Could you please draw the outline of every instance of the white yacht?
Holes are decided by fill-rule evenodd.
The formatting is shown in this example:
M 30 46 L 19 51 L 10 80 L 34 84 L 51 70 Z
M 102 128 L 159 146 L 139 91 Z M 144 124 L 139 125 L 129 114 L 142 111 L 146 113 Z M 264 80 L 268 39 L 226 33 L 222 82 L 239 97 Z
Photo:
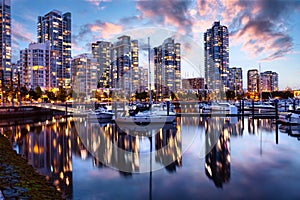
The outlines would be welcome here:
M 114 115 L 114 113 L 103 107 L 100 107 L 94 111 L 98 119 L 112 119 Z
M 152 108 L 148 111 L 139 112 L 133 116 L 120 116 L 115 119 L 115 122 L 118 123 L 129 123 L 142 124 L 159 123 L 163 124 L 167 123 L 171 123 L 175 121 L 176 117 L 176 113 L 174 111 L 170 110 L 168 114 L 168 112 L 167 109 L 161 109 L 157 107 Z

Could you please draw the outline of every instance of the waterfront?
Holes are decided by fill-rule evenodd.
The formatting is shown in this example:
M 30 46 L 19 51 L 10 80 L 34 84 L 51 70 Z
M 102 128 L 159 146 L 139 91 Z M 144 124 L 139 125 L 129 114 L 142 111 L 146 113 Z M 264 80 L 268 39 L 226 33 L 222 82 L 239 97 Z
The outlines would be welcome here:
M 287 129 L 279 129 L 278 125 L 272 123 L 272 119 L 257 119 L 253 121 L 249 118 L 223 118 L 217 117 L 211 118 L 185 117 L 177 118 L 177 124 L 164 127 L 151 127 L 155 130 L 149 130 L 144 127 L 134 127 L 134 131 L 129 127 L 118 127 L 113 123 L 100 124 L 96 121 L 87 121 L 83 118 L 67 118 L 53 117 L 46 120 L 33 120 L 21 125 L 8 125 L 1 127 L 0 131 L 10 138 L 13 144 L 13 148 L 25 158 L 42 174 L 46 176 L 66 198 L 75 199 L 191 199 L 197 198 L 208 199 L 224 198 L 228 199 L 245 197 L 250 198 L 269 198 L 294 199 L 300 197 L 297 186 L 299 182 L 300 175 L 296 174 L 300 166 L 300 160 L 298 153 L 300 148 L 299 133 L 299 126 L 292 129 L 298 131 L 298 138 L 284 133 Z M 154 137 L 141 136 L 145 132 L 151 132 Z M 149 154 L 152 148 L 153 153 Z

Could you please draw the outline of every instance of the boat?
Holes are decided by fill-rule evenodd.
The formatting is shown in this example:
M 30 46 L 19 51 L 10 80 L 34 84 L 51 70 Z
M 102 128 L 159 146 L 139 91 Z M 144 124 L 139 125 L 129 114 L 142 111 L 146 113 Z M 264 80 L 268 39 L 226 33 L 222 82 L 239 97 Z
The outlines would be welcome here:
M 111 111 L 104 107 L 99 107 L 99 108 L 95 110 L 91 110 L 91 109 L 86 112 L 86 116 L 87 120 L 98 120 L 98 122 L 103 123 L 103 122 L 107 122 L 111 121 L 114 117 L 114 112 Z
M 175 121 L 176 117 L 176 113 L 172 112 L 169 113 L 169 115 L 167 115 L 167 111 L 153 111 L 153 113 L 151 110 L 147 111 L 139 112 L 133 116 L 120 116 L 115 119 L 115 122 L 118 123 L 140 124 L 152 124 L 150 123 L 161 124 L 172 123 Z
M 215 103 L 217 104 L 212 104 L 211 107 L 211 111 L 220 111 L 222 112 L 231 110 L 230 109 L 230 104 L 228 103 Z
M 279 114 L 279 119 L 276 121 L 279 123 L 293 125 L 300 125 L 300 106 L 297 106 L 296 109 L 286 113 L 284 113 L 280 115 Z
M 97 119 L 112 119 L 114 115 L 114 113 L 103 107 L 100 107 L 94 111 L 95 115 L 96 113 Z
M 258 114 L 265 113 L 274 113 L 276 111 L 275 106 L 265 103 L 261 104 L 254 104 L 254 106 L 250 105 L 251 106 L 246 106 L 244 109 L 245 111 L 252 112 L 252 109 L 254 109 L 254 113 L 260 113 Z

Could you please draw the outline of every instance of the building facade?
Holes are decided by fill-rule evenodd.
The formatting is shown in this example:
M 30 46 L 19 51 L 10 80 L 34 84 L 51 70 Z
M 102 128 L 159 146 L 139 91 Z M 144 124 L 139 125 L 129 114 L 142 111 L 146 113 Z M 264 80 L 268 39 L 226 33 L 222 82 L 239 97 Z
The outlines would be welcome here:
M 20 80 L 21 84 L 25 86 L 29 89 L 34 89 L 38 86 L 40 86 L 42 90 L 48 89 L 52 89 L 51 80 L 51 72 L 50 74 L 51 59 L 50 42 L 48 41 L 44 43 L 33 43 L 29 44 L 28 48 L 20 51 L 20 73 L 21 71 Z
M 172 38 L 168 38 L 164 40 L 163 44 L 159 46 L 154 48 L 154 85 L 156 93 L 156 96 L 158 100 L 171 96 L 171 92 L 175 92 L 181 89 L 181 62 L 180 47 L 180 43 L 175 43 L 175 40 Z
M 11 5 L 10 0 L 0 0 L 0 43 L 1 41 L 0 48 L 0 74 L 1 86 L 9 83 L 10 82 L 11 72 Z
M 148 73 L 148 69 L 143 67 L 139 67 L 138 83 L 139 88 L 138 91 L 139 92 L 147 91 L 149 87 L 148 88 L 149 78 Z
M 267 92 L 278 91 L 278 74 L 275 72 L 269 71 L 265 71 L 260 74 L 260 78 L 261 88 L 262 92 Z
M 102 41 L 98 41 L 94 43 L 92 43 L 92 53 L 93 57 L 97 60 L 98 65 L 97 68 L 97 84 L 98 88 L 112 88 L 112 82 L 113 78 L 112 67 L 113 67 L 112 62 L 112 45 L 110 42 Z
M 97 88 L 97 65 L 98 67 L 97 59 L 93 58 L 94 57 L 90 54 L 83 54 L 76 56 L 72 61 L 72 81 L 73 89 L 77 95 L 78 94 L 80 97 L 88 99 L 93 97 L 91 96 L 94 90 L 95 92 Z
M 251 69 L 253 70 L 248 70 L 247 75 L 247 92 L 250 93 L 259 93 L 260 91 L 260 80 L 259 73 L 257 69 Z
M 113 44 L 112 51 L 112 60 L 113 88 L 120 88 L 124 90 L 128 95 L 129 93 L 134 94 L 138 89 L 138 82 L 139 80 L 138 75 L 139 71 L 138 48 L 138 40 L 131 40 L 131 36 L 123 35 L 118 38 L 118 41 Z
M 56 79 L 53 83 L 54 87 L 62 86 L 68 89 L 71 85 L 71 13 L 68 12 L 63 14 L 61 11 L 53 10 L 45 15 L 38 17 L 37 32 L 37 43 L 45 43 L 46 41 L 50 41 L 50 46 L 52 54 L 55 59 L 51 62 L 51 66 L 50 68 L 51 72 Z
M 229 88 L 230 90 L 235 92 L 236 96 L 238 94 L 243 94 L 243 79 L 242 68 L 236 67 L 231 67 L 233 68 L 229 68 L 229 79 L 228 77 L 229 83 Z
M 224 92 L 229 89 L 229 83 L 228 79 L 229 73 L 229 36 L 227 27 L 220 24 L 219 20 L 218 22 L 214 22 L 213 26 L 204 33 L 204 53 L 205 75 L 205 79 L 208 89 L 210 89 L 217 93 Z

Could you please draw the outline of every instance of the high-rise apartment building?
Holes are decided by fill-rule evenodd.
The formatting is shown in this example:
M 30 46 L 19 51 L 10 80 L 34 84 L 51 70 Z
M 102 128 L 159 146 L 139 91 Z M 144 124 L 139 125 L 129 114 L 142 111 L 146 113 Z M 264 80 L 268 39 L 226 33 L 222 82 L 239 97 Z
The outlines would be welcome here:
M 257 69 L 251 69 L 253 70 L 248 70 L 247 75 L 247 92 L 252 93 L 259 93 L 260 91 L 259 86 L 260 88 L 260 77 Z
M 52 81 L 55 87 L 63 86 L 67 88 L 70 87 L 71 81 L 71 13 L 68 12 L 63 14 L 61 11 L 53 10 L 45 15 L 38 17 L 37 32 L 37 43 L 43 43 L 50 40 L 50 48 L 55 58 L 51 63 L 50 72 L 53 75 L 52 78 L 57 80 Z
M 164 40 L 163 44 L 159 46 L 154 48 L 154 85 L 156 92 L 156 96 L 158 100 L 159 100 L 165 97 L 169 97 L 171 94 L 171 92 L 177 92 L 181 87 L 181 62 L 180 47 L 180 43 L 175 43 L 175 40 L 172 38 L 168 38 Z
M 93 58 L 93 56 L 89 54 L 83 54 L 76 56 L 72 61 L 72 69 L 73 67 L 72 73 L 72 77 L 73 83 L 72 83 L 74 91 L 82 97 L 91 97 L 93 91 L 96 91 L 97 87 L 97 65 L 98 67 L 97 59 Z
M 229 68 L 229 75 L 228 79 L 229 83 L 229 88 L 230 90 L 235 92 L 235 94 L 242 94 L 243 92 L 243 81 L 242 68 L 236 67 L 231 67 L 233 68 Z
M 92 43 L 92 53 L 93 57 L 97 60 L 98 65 L 97 70 L 97 83 L 99 88 L 112 88 L 112 82 L 113 78 L 112 67 L 113 66 L 112 61 L 112 45 L 110 42 L 102 41 L 98 41 L 94 43 Z
M 276 72 L 268 71 L 264 71 L 266 72 L 262 72 L 260 75 L 261 91 L 263 92 L 267 92 L 278 91 L 278 74 Z
M 140 76 L 139 71 L 140 73 L 139 67 L 138 48 L 138 40 L 132 40 L 131 43 L 131 71 L 132 87 L 132 91 L 140 91 L 139 84 Z
M 214 22 L 213 26 L 204 33 L 204 45 L 205 79 L 208 89 L 210 89 L 217 93 L 228 91 L 229 87 L 228 77 L 229 73 L 229 36 L 227 27 L 220 25 L 220 21 Z
M 117 88 L 121 88 L 127 93 L 131 93 L 131 94 L 135 93 L 138 89 L 138 72 L 139 74 L 138 67 L 139 69 L 138 60 L 138 40 L 131 40 L 130 36 L 123 35 L 119 37 L 117 42 L 113 44 L 112 53 L 112 58 L 113 56 L 112 63 L 113 83 L 113 87 Z
M 0 74 L 1 88 L 3 83 L 4 84 L 9 83 L 11 76 L 11 7 L 10 0 L 0 0 L 0 43 L 1 41 L 0 48 Z
M 138 83 L 139 87 L 138 92 L 142 92 L 148 90 L 149 86 L 148 88 L 149 79 L 148 72 L 148 68 L 140 67 L 139 68 L 139 73 L 138 78 L 139 76 L 138 80 L 139 79 Z
M 21 84 L 25 86 L 29 89 L 34 89 L 38 86 L 40 86 L 43 90 L 52 88 L 50 74 L 51 59 L 50 42 L 48 41 L 44 43 L 31 43 L 28 48 L 20 51 L 20 68 L 21 76 L 20 74 L 21 80 Z

